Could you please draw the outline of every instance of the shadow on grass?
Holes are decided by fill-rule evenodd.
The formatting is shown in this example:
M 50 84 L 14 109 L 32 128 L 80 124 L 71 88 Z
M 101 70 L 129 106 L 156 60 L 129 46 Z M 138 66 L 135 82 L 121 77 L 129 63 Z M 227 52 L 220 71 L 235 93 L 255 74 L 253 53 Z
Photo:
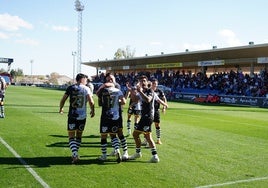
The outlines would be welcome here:
M 100 138 L 100 135 L 92 135 L 84 136 L 83 134 L 82 138 Z M 52 137 L 64 138 L 68 138 L 68 135 L 48 135 Z
M 58 105 L 50 105 L 36 104 L 19 104 L 15 103 L 17 104 L 13 103 L 9 103 L 5 104 L 6 106 L 17 107 L 17 108 L 22 107 L 24 108 L 27 107 L 31 108 L 36 107 L 41 108 L 54 107 L 58 107 Z
M 100 142 L 83 142 L 82 140 L 81 148 L 101 148 L 101 146 Z M 69 146 L 68 142 L 57 142 L 53 143 L 45 146 L 48 147 L 64 147 L 69 148 Z M 135 144 L 133 143 L 128 142 L 128 147 L 130 148 L 134 148 L 135 146 Z M 108 147 L 111 147 L 111 143 L 108 143 Z
M 100 140 L 100 136 L 98 135 L 90 135 L 86 136 L 83 136 L 82 138 L 82 142 L 81 147 L 89 147 L 100 148 L 101 146 L 100 141 L 94 142 L 88 142 L 84 141 L 85 139 L 90 138 L 99 138 Z M 68 138 L 68 136 L 64 135 L 49 135 L 49 136 L 61 138 L 66 138 L 66 141 L 62 142 L 56 142 L 45 146 L 48 147 L 69 147 Z M 127 139 L 127 143 L 129 148 L 135 147 L 134 139 L 130 137 L 126 137 Z M 111 147 L 111 142 L 109 142 L 109 137 L 108 139 L 108 147 Z
M 52 165 L 70 165 L 71 163 L 71 158 L 69 157 L 59 156 L 61 157 L 39 157 L 25 158 L 7 157 L 0 157 L 0 164 L 15 165 L 33 165 L 36 167 L 49 167 Z M 87 159 L 79 161 L 82 164 L 95 164 L 98 162 L 97 159 Z
M 23 168 L 27 165 L 31 166 L 33 168 L 43 168 L 50 167 L 54 165 L 73 165 L 71 162 L 71 157 L 61 156 L 57 156 L 59 157 L 30 157 L 26 158 L 6 157 L 0 157 L 0 165 L 16 165 L 13 167 L 6 167 L 10 169 L 15 168 Z M 100 161 L 97 159 L 98 155 L 88 155 L 86 156 L 80 156 L 80 160 L 79 161 L 76 165 L 90 165 L 94 164 L 103 165 L 114 165 L 118 164 L 116 161 L 115 157 L 110 157 L 105 161 Z M 140 161 L 128 160 L 130 161 L 125 161 L 121 163 L 132 162 L 145 163 L 145 161 Z
M 100 148 L 100 142 L 84 142 L 82 141 L 81 147 L 96 147 Z M 56 142 L 45 146 L 48 147 L 69 147 L 68 141 L 66 142 Z
M 48 135 L 52 137 L 62 138 L 66 138 L 66 141 L 62 142 L 56 142 L 45 146 L 48 147 L 69 147 L 68 138 L 68 136 L 66 135 Z M 89 138 L 100 138 L 100 136 L 98 135 L 89 135 L 87 136 L 83 136 L 82 138 L 82 142 L 81 147 L 100 147 L 100 142 L 85 142 L 84 139 Z

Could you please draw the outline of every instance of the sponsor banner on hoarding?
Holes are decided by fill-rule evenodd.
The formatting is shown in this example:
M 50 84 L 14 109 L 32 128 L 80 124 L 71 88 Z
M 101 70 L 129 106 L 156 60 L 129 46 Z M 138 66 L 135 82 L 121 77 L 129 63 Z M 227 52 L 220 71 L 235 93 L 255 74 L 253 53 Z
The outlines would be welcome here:
M 265 100 L 264 98 L 260 107 L 263 107 L 268 108 L 268 98 L 265 98 Z
M 128 66 L 123 66 L 123 70 L 127 70 L 131 68 Z
M 219 95 L 218 96 L 220 99 L 220 103 L 227 104 L 235 105 L 252 106 L 256 106 L 261 107 L 268 108 L 268 97 L 253 97 L 237 96 Z M 197 93 L 196 94 L 192 94 L 180 92 L 175 92 L 173 93 L 174 97 L 174 100 L 193 101 L 198 98 L 199 99 L 207 99 L 208 97 L 208 95 L 201 95 Z M 195 102 L 202 102 L 199 100 Z M 202 101 L 206 101 L 208 100 L 204 100 Z
M 123 66 L 123 70 L 127 70 L 131 68 L 127 65 L 125 66 Z
M 268 63 L 268 57 L 261 57 L 257 58 L 257 63 L 261 63 L 260 64 L 264 63 Z
M 182 63 L 166 63 L 162 64 L 150 64 L 146 65 L 146 68 L 169 68 L 178 67 L 182 67 Z
M 249 97 L 233 96 L 220 96 L 220 102 L 223 103 L 229 104 L 242 105 L 255 106 L 264 107 L 268 107 L 268 100 L 267 98 L 259 97 Z
M 175 99 L 187 100 L 191 101 L 192 100 L 196 97 L 196 94 L 191 94 L 178 92 L 174 92 L 173 94 Z
M 198 61 L 198 66 L 211 66 L 224 65 L 225 63 L 225 61 L 223 60 L 211 60 L 207 61 Z

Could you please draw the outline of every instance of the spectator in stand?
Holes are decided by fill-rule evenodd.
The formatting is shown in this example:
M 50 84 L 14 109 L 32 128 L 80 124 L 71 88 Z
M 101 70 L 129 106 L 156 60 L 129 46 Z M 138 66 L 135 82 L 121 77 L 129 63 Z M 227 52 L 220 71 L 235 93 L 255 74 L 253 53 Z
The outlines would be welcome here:
M 154 77 L 158 78 L 160 84 L 170 87 L 176 91 L 186 91 L 190 90 L 199 92 L 206 91 L 206 89 L 208 93 L 214 93 L 226 95 L 256 96 L 260 97 L 264 97 L 268 93 L 267 89 L 268 85 L 268 76 L 267 71 L 263 70 L 258 74 L 248 75 L 250 74 L 244 74 L 239 68 L 236 72 L 232 70 L 229 72 L 220 72 L 212 74 L 208 77 L 205 73 L 197 73 L 195 74 L 190 71 L 187 72 L 183 70 L 175 72 L 176 71 L 161 70 L 159 69 L 152 73 L 146 72 L 147 77 Z M 117 75 L 120 77 L 120 85 L 125 85 L 126 80 L 130 80 L 132 84 L 138 76 L 143 74 L 145 72 L 133 73 L 133 72 L 125 75 L 121 74 Z

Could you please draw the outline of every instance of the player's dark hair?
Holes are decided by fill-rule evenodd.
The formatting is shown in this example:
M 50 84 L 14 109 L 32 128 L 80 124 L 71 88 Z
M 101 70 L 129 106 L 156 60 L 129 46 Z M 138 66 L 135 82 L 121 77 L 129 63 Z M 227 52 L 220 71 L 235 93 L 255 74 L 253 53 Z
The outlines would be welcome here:
M 76 80 L 77 82 L 83 78 L 88 78 L 88 76 L 84 74 L 80 73 L 78 73 L 76 77 Z

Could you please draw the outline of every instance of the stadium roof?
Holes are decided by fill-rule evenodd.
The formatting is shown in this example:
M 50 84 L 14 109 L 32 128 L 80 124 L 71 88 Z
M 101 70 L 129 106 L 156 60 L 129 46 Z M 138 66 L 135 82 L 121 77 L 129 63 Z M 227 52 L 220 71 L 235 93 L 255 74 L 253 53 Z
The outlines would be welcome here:
M 233 47 L 227 48 L 214 48 L 209 50 L 195 51 L 187 51 L 180 53 L 164 54 L 151 56 L 137 57 L 130 58 L 126 59 L 118 59 L 98 61 L 87 62 L 83 62 L 82 64 L 94 67 L 98 69 L 105 70 L 127 70 L 149 68 L 168 68 L 164 65 L 173 64 L 167 67 L 185 67 L 198 66 L 198 62 L 202 61 L 223 60 L 228 64 L 241 63 L 250 63 L 252 62 L 257 63 L 257 58 L 262 57 L 268 57 L 268 43 L 255 45 L 251 43 L 246 46 Z M 157 66 L 158 64 L 163 66 Z

